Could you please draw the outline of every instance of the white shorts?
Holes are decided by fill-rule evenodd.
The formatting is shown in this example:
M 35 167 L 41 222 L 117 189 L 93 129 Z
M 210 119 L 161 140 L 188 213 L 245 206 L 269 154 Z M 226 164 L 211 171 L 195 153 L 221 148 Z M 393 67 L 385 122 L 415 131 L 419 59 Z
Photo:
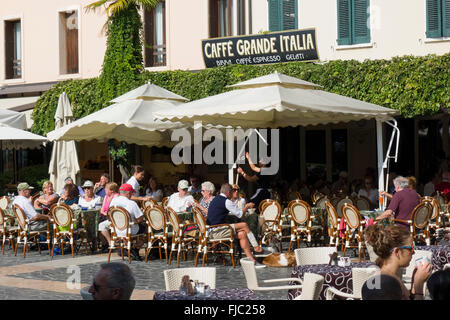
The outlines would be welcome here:
M 105 220 L 99 224 L 98 229 L 101 232 L 106 231 L 108 231 L 112 228 L 111 224 L 112 225 L 111 221 L 107 220 Z M 139 231 L 139 225 L 132 225 L 131 228 L 131 235 L 136 235 Z M 126 230 L 122 230 L 117 233 L 118 236 L 125 236 L 126 232 Z
M 111 222 L 108 220 L 104 220 L 106 221 L 101 222 L 98 227 L 98 230 L 102 232 L 104 231 L 108 231 L 110 230 Z

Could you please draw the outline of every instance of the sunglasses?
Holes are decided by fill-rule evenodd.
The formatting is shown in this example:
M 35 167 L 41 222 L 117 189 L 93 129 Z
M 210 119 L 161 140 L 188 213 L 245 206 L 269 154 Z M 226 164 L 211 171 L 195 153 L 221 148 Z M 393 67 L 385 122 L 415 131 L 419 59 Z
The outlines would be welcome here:
M 414 249 L 414 245 L 410 245 L 408 246 L 404 246 L 396 247 L 399 249 L 404 249 L 412 251 Z M 392 252 L 394 252 L 392 251 L 396 248 L 393 248 L 389 251 Z

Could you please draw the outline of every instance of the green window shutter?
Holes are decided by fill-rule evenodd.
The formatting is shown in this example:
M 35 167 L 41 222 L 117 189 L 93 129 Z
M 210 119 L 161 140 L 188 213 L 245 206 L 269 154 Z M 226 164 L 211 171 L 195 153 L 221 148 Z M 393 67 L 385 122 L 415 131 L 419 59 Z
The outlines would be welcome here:
M 272 31 L 278 31 L 282 30 L 282 19 L 281 0 L 268 0 L 269 20 L 269 30 Z
M 426 34 L 427 38 L 438 38 L 442 36 L 441 4 L 441 0 L 427 0 L 426 5 Z
M 443 30 L 442 35 L 445 37 L 450 37 L 450 0 L 442 0 L 442 26 Z
M 282 29 L 284 30 L 288 30 L 297 29 L 297 0 L 282 0 L 282 11 L 283 15 L 282 24 Z
M 349 45 L 352 43 L 351 34 L 351 0 L 337 0 L 337 17 L 338 27 L 337 25 L 338 31 L 338 45 Z
M 352 7 L 352 36 L 353 40 L 352 44 L 370 43 L 370 31 L 369 8 L 369 0 L 353 0 Z

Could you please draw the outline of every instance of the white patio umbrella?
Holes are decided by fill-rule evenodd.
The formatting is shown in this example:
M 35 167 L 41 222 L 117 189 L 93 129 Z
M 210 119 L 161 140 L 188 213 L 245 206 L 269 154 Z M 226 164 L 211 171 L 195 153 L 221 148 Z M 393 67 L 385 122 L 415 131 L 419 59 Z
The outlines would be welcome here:
M 219 124 L 223 125 L 240 126 L 247 128 L 272 128 L 292 126 L 303 126 L 344 122 L 366 119 L 376 119 L 377 123 L 378 153 L 378 164 L 380 176 L 379 184 L 380 188 L 385 187 L 382 172 L 383 163 L 382 154 L 382 140 L 381 123 L 392 119 L 398 112 L 394 110 L 351 98 L 321 90 L 319 85 L 275 72 L 271 74 L 235 84 L 230 86 L 238 89 L 187 103 L 180 110 L 170 109 L 160 111 L 154 114 L 157 119 L 187 122 L 201 121 L 205 123 L 215 125 Z M 232 182 L 232 172 L 230 168 L 229 178 Z
M 49 168 L 50 180 L 53 184 L 55 192 L 59 192 L 64 186 L 64 179 L 70 176 L 76 183 L 80 183 L 77 180 L 80 170 L 75 142 L 76 141 L 59 141 L 54 142 Z M 69 125 L 72 122 L 73 116 L 69 99 L 64 91 L 59 97 L 58 104 L 55 114 L 55 128 L 59 129 Z
M 0 122 L 0 138 L 2 151 L 4 149 L 9 149 L 13 151 L 14 159 L 14 184 L 17 180 L 17 173 L 16 154 L 16 150 L 21 149 L 32 149 L 41 147 L 47 140 L 44 136 L 37 135 L 27 131 L 16 128 Z

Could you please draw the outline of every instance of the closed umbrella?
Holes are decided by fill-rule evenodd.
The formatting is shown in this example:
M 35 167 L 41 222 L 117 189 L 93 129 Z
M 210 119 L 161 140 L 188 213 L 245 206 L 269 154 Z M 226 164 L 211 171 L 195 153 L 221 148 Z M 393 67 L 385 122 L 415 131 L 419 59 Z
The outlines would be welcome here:
M 58 141 L 53 144 L 52 153 L 49 168 L 50 180 L 53 184 L 55 190 L 58 192 L 64 187 L 64 179 L 69 176 L 76 181 L 78 175 L 80 171 L 75 141 Z M 59 97 L 58 104 L 55 114 L 55 129 L 59 129 L 69 125 L 72 122 L 73 116 L 69 99 L 64 91 Z

